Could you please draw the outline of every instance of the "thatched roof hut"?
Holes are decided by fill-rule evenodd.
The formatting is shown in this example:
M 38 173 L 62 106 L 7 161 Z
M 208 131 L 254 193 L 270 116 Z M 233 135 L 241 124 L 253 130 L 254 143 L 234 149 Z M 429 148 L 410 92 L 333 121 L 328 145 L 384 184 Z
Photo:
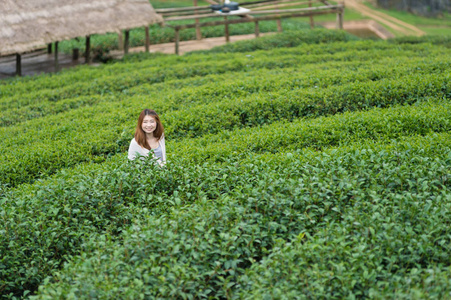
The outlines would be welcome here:
M 148 0 L 19 0 L 0 0 L 0 55 L 4 55 L 16 53 L 23 53 L 44 46 L 53 42 L 79 37 L 110 32 L 115 32 L 148 25 L 153 23 L 162 22 L 162 17 L 155 12 Z

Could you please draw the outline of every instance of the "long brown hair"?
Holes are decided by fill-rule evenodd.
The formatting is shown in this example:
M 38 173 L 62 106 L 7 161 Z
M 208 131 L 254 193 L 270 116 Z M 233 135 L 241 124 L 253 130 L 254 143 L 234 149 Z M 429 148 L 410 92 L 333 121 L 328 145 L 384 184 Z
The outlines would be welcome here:
M 153 133 L 154 137 L 156 137 L 158 141 L 159 140 L 161 139 L 164 133 L 164 128 L 157 113 L 153 110 L 148 109 L 144 109 L 140 114 L 138 120 L 137 126 L 136 128 L 134 137 L 136 141 L 140 146 L 145 148 L 149 150 L 151 150 L 151 148 L 148 143 L 146 137 L 146 135 L 142 128 L 142 124 L 145 116 L 150 116 L 154 117 L 155 120 L 157 125 L 155 130 Z

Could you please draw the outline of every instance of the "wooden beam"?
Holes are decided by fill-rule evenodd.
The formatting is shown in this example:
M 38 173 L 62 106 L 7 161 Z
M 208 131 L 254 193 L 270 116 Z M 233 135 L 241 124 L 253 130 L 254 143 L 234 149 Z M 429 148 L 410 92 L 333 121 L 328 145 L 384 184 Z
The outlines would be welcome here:
M 150 50 L 150 39 L 149 30 L 149 26 L 146 26 L 145 29 L 145 52 L 147 52 L 147 54 Z
M 229 29 L 229 25 L 228 20 L 226 15 L 224 18 L 225 22 L 224 20 L 225 30 L 225 38 L 227 43 L 231 42 L 230 41 Z
M 130 34 L 129 30 L 127 30 L 125 31 L 124 48 L 124 54 L 128 54 L 129 50 L 129 46 L 130 42 L 129 43 Z
M 255 22 L 255 36 L 258 37 L 259 37 L 259 35 L 260 33 L 258 20 L 256 21 Z
M 311 15 L 321 15 L 326 14 L 337 13 L 340 7 L 337 6 L 332 6 L 328 9 L 326 9 L 300 12 L 296 13 L 275 15 L 259 17 L 252 19 L 242 19 L 228 20 L 227 23 L 230 24 L 237 24 L 251 22 L 255 22 L 255 20 L 261 21 L 274 20 L 286 18 L 299 17 L 307 17 Z M 208 22 L 204 22 L 199 24 L 200 27 L 217 26 L 226 24 L 224 21 L 210 21 Z M 187 24 L 183 25 L 168 25 L 169 27 L 176 28 L 180 30 L 190 28 L 195 28 L 196 24 Z
M 55 44 L 54 62 L 55 73 L 56 71 L 57 73 L 59 69 L 58 52 L 58 41 L 56 41 Z
M 52 43 L 48 43 L 50 44 L 47 44 L 47 53 L 50 54 L 52 53 Z
M 302 12 L 311 12 L 332 9 L 342 8 L 344 6 L 340 4 L 338 5 L 323 6 L 315 7 L 310 7 L 294 9 L 274 10 L 254 11 L 238 14 L 234 14 L 233 16 L 245 15 L 252 14 L 250 15 L 263 14 L 286 14 Z M 218 17 L 225 16 L 222 14 L 212 13 L 214 14 L 194 15 L 191 16 L 173 17 L 165 19 L 165 21 L 170 21 L 187 20 L 199 18 Z
M 85 63 L 88 64 L 90 63 L 90 54 L 91 50 L 90 39 L 90 35 L 88 35 L 86 36 L 85 53 Z
M 276 21 L 277 25 L 277 30 L 278 32 L 282 32 L 283 31 L 281 21 L 281 19 L 277 19 Z M 276 4 L 276 8 L 279 8 L 278 4 L 277 6 Z
M 343 29 L 343 10 L 340 10 L 337 14 L 337 28 L 341 30 Z
M 280 14 L 287 13 L 292 13 L 301 12 L 305 11 L 306 12 L 322 10 L 342 7 L 342 5 L 332 5 L 328 6 L 308 7 L 304 8 L 286 9 L 279 10 L 281 9 L 276 9 L 257 11 L 252 11 L 247 13 L 252 15 L 259 14 L 267 14 L 282 13 Z
M 21 59 L 21 54 L 17 53 L 16 56 L 16 76 L 22 76 Z
M 121 51 L 125 50 L 124 49 L 124 44 L 123 33 L 121 29 L 118 33 L 118 49 Z
M 312 30 L 314 27 L 314 23 L 313 16 L 310 16 L 310 26 Z M 309 1 L 309 7 L 312 7 L 312 3 L 313 2 Z
M 268 4 L 260 5 L 263 7 L 257 7 L 252 9 L 251 11 L 261 10 L 279 8 L 284 7 L 299 6 L 303 5 L 307 5 L 310 1 L 296 2 L 292 3 L 285 3 L 286 1 L 278 1 L 273 4 L 269 5 Z M 247 7 L 245 8 L 249 8 L 251 7 Z M 285 4 L 283 4 L 284 2 Z
M 179 33 L 179 29 L 177 28 L 175 28 L 175 54 L 178 55 L 179 55 L 179 40 L 180 38 Z
M 74 61 L 79 59 L 79 48 L 73 48 L 72 51 L 72 60 Z
M 197 40 L 201 40 L 202 38 L 200 27 L 198 26 L 199 24 L 199 19 L 195 19 L 195 22 L 197 26 L 196 27 L 196 38 Z M 196 0 L 194 0 L 194 6 L 197 7 L 198 5 L 198 1 Z M 193 12 L 196 14 L 199 12 L 196 10 Z

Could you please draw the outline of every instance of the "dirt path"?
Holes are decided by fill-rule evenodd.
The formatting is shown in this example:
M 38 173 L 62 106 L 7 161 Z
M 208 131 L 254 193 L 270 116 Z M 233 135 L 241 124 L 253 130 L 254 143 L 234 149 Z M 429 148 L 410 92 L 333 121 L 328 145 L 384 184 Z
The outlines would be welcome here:
M 207 50 L 212 48 L 218 46 L 226 44 L 225 37 L 216 37 L 212 38 L 204 38 L 200 40 L 181 41 L 179 45 L 179 53 L 183 54 L 187 52 L 198 50 Z M 160 44 L 150 45 L 149 52 L 160 52 L 168 54 L 175 54 L 175 42 L 165 43 Z M 234 42 L 238 41 L 251 39 L 255 38 L 255 34 L 247 34 L 245 35 L 238 35 L 230 36 L 230 42 Z M 144 46 L 140 47 L 131 48 L 130 51 L 132 53 L 145 51 Z M 111 52 L 112 56 L 117 58 L 122 56 L 123 52 L 115 50 Z M 260 36 L 264 36 L 272 33 L 260 33 Z
M 421 36 L 425 34 L 425 32 L 412 25 L 390 16 L 386 14 L 372 9 L 363 4 L 356 0 L 346 0 L 345 6 L 351 8 L 372 19 L 383 24 L 400 33 L 406 35 L 412 35 Z

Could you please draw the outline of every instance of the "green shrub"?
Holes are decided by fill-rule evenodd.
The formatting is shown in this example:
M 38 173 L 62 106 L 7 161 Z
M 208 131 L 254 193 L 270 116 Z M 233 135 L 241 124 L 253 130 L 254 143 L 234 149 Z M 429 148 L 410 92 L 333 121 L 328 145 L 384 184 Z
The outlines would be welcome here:
M 172 56 L 163 56 L 149 53 L 148 60 L 128 63 L 119 63 L 104 65 L 94 68 L 84 66 L 66 71 L 61 74 L 49 74 L 19 81 L 13 81 L 2 86 L 0 90 L 0 98 L 16 96 L 10 100 L 0 100 L 0 108 L 8 103 L 17 106 L 18 101 L 35 101 L 33 98 L 35 93 L 42 89 L 52 92 L 48 100 L 58 100 L 59 88 L 64 88 L 63 92 L 67 93 L 71 87 L 71 93 L 67 96 L 79 95 L 87 89 L 91 91 L 96 91 L 100 94 L 111 91 L 112 86 L 118 89 L 124 86 L 123 82 L 132 82 L 135 77 L 140 78 L 141 83 L 146 82 L 155 83 L 177 78 L 185 78 L 198 75 L 219 74 L 225 73 L 219 66 L 227 68 L 227 64 L 217 64 L 212 62 L 242 61 L 240 69 L 235 64 L 235 69 L 230 68 L 226 71 L 250 71 L 248 65 L 250 61 L 248 57 L 239 53 L 215 53 L 208 55 Z M 427 44 L 394 46 L 384 42 L 362 41 L 361 42 L 345 43 L 340 42 L 320 45 L 304 45 L 300 47 L 276 49 L 271 51 L 272 55 L 268 55 L 267 51 L 252 53 L 252 65 L 254 69 L 281 67 L 305 66 L 307 64 L 338 61 L 354 61 L 358 55 L 360 61 L 372 61 L 383 58 L 408 57 L 422 57 L 447 56 L 447 51 Z M 119 78 L 122 84 L 114 84 L 115 78 Z M 278 64 L 274 63 L 274 57 L 278 57 Z M 23 93 L 29 93 L 25 98 Z M 54 80 L 57 75 L 58 80 Z
M 0 272 L 2 294 L 20 296 L 23 292 L 35 290 L 43 279 L 57 269 L 71 256 L 79 253 L 89 235 L 101 236 L 107 234 L 115 238 L 120 232 L 128 227 L 131 220 L 135 218 L 138 207 L 147 209 L 154 216 L 166 211 L 168 207 L 191 201 L 200 193 L 209 198 L 216 196 L 217 188 L 213 188 L 219 183 L 210 178 L 215 169 L 208 171 L 194 165 L 184 167 L 175 165 L 162 170 L 158 169 L 150 160 L 144 163 L 128 163 L 122 154 L 100 167 L 91 165 L 81 166 L 72 171 L 60 173 L 57 177 L 30 186 L 3 196 L 0 202 L 0 216 L 3 220 L 0 226 L 0 252 L 2 258 Z M 141 173 L 146 168 L 146 177 Z M 202 184 L 204 188 L 197 188 Z
M 233 99 L 226 101 L 196 106 L 182 110 L 175 110 L 164 114 L 163 120 L 167 129 L 167 135 L 176 138 L 198 136 L 209 133 L 216 133 L 226 129 L 239 128 L 272 123 L 279 119 L 292 120 L 302 117 L 314 117 L 375 107 L 385 107 L 396 104 L 410 104 L 428 99 L 428 95 L 434 95 L 438 98 L 450 96 L 449 73 L 441 71 L 444 64 L 432 70 L 440 74 L 422 75 L 412 75 L 399 78 L 395 81 L 383 79 L 366 83 L 353 83 L 337 87 L 332 86 L 321 90 L 314 87 L 306 90 L 292 90 L 289 84 L 285 90 L 272 93 L 257 94 L 246 99 Z M 102 162 L 107 157 L 118 152 L 125 151 L 131 138 L 137 111 L 141 110 L 145 101 L 141 96 L 132 101 L 120 105 L 113 103 L 102 103 L 98 105 L 77 110 L 9 128 L 0 128 L 0 132 L 5 134 L 3 150 L 5 154 L 0 159 L 1 181 L 12 185 L 33 181 L 53 173 L 62 168 L 73 166 L 80 162 L 93 161 Z M 36 128 L 31 135 L 21 135 L 30 128 Z M 20 148 L 20 144 L 29 146 Z M 173 108 L 179 104 L 173 103 Z M 66 139 L 69 134 L 72 139 Z M 88 130 L 96 127 L 95 131 Z
M 341 41 L 352 41 L 359 40 L 359 38 L 344 31 L 334 31 L 326 29 L 305 29 L 303 30 L 289 31 L 268 36 L 261 37 L 257 39 L 236 42 L 227 44 L 222 46 L 218 46 L 210 50 L 196 51 L 190 53 L 222 53 L 245 52 L 252 52 L 258 50 L 270 50 L 275 48 L 288 47 L 296 47 L 305 44 L 310 44 L 329 43 Z
M 308 158 L 275 154 L 269 163 L 252 156 L 251 161 L 237 159 L 226 160 L 223 172 L 219 171 L 223 188 L 216 189 L 217 197 L 212 201 L 199 193 L 191 205 L 179 207 L 159 216 L 150 216 L 147 212 L 125 232 L 122 241 L 110 241 L 106 238 L 92 239 L 83 255 L 72 259 L 57 276 L 40 287 L 38 299 L 77 297 L 109 298 L 114 295 L 129 299 L 143 298 L 240 298 L 269 296 L 290 298 L 296 291 L 308 297 L 363 297 L 377 294 L 378 281 L 385 286 L 413 273 L 426 274 L 431 267 L 441 274 L 439 282 L 427 281 L 428 286 L 421 291 L 444 288 L 433 295 L 446 295 L 449 291 L 444 275 L 449 265 L 448 253 L 449 217 L 445 212 L 449 207 L 447 192 L 451 185 L 449 173 L 451 154 L 448 141 L 431 136 L 416 145 L 400 144 L 392 151 L 380 145 L 374 149 L 335 152 L 331 151 Z M 397 290 L 395 285 L 389 292 L 382 291 L 380 295 L 403 296 L 410 293 L 407 289 Z M 292 242 L 294 250 L 284 244 L 284 240 Z M 203 164 L 204 170 L 211 170 L 209 164 Z
M 168 149 L 173 152 L 170 158 L 175 161 L 162 171 L 147 165 L 123 163 L 124 155 L 118 155 L 98 167 L 93 164 L 61 172 L 53 178 L 37 183 L 30 187 L 24 186 L 16 192 L 3 196 L 0 209 L 6 221 L 0 225 L 0 249 L 4 254 L 6 268 L 2 271 L 9 291 L 15 293 L 36 289 L 37 284 L 65 261 L 67 256 L 81 252 L 83 243 L 91 234 L 108 234 L 113 236 L 126 229 L 132 220 L 139 218 L 139 212 L 143 207 L 147 207 L 146 215 L 157 217 L 175 205 L 179 209 L 180 205 L 190 204 L 200 198 L 215 201 L 223 195 L 227 195 L 236 189 L 243 193 L 243 197 L 253 195 L 259 200 L 259 193 L 246 191 L 262 180 L 269 182 L 259 188 L 265 188 L 279 172 L 277 168 L 271 176 L 261 170 L 251 168 L 252 161 L 242 170 L 239 156 L 248 153 L 275 152 L 275 157 L 286 157 L 279 153 L 296 153 L 303 158 L 302 148 L 325 148 L 338 145 L 367 145 L 366 140 L 374 141 L 380 146 L 402 136 L 429 135 L 434 132 L 449 132 L 450 105 L 446 103 L 442 105 L 423 105 L 418 107 L 381 109 L 313 120 L 309 122 L 285 123 L 276 124 L 272 130 L 272 135 L 268 135 L 269 130 L 263 127 L 246 130 L 248 132 L 225 132 L 215 137 L 211 136 L 202 139 L 183 140 L 179 143 L 168 143 Z M 449 146 L 450 139 L 444 135 L 435 141 L 442 144 L 442 148 L 435 148 L 430 145 L 431 151 L 441 151 Z M 220 162 L 217 164 L 202 164 L 206 161 Z M 43 267 L 37 271 L 33 266 L 37 264 Z M 253 179 L 256 174 L 267 177 Z M 144 167 L 149 169 L 146 174 L 142 174 Z M 316 159 L 311 154 L 305 158 Z
M 451 35 L 424 35 L 426 36 L 418 37 L 412 36 L 400 37 L 392 39 L 389 40 L 389 42 L 397 44 L 411 44 L 430 43 L 434 45 L 439 45 L 443 46 L 447 48 L 451 48 Z
M 11 80 L 0 84 L 0 126 L 0 293 L 3 298 L 21 297 L 40 290 L 36 298 L 236 298 L 291 297 L 296 292 L 309 298 L 446 298 L 449 293 L 449 238 L 448 221 L 451 158 L 450 115 L 450 58 L 448 49 L 428 43 L 415 44 L 359 41 L 313 44 L 244 53 L 215 53 L 184 56 L 140 55 L 96 68 L 83 67 L 56 75 Z M 124 154 L 133 135 L 137 114 L 144 107 L 157 109 L 167 130 L 168 165 L 159 169 L 149 160 L 128 162 Z
M 364 145 L 373 141 L 380 142 L 388 142 L 405 137 L 430 134 L 432 132 L 440 133 L 449 131 L 451 125 L 450 112 L 451 106 L 445 102 L 437 105 L 432 103 L 409 107 L 399 106 L 387 109 L 373 109 L 366 112 L 357 112 L 306 120 L 302 119 L 291 123 L 283 121 L 276 122 L 256 128 L 249 128 L 226 131 L 197 138 L 192 141 L 185 139 L 171 143 L 175 157 L 183 155 L 192 161 L 200 163 L 205 160 L 222 161 L 224 157 L 250 151 L 256 153 L 276 153 L 280 151 L 296 152 L 306 148 L 318 151 L 337 146 L 344 146 L 355 143 Z

